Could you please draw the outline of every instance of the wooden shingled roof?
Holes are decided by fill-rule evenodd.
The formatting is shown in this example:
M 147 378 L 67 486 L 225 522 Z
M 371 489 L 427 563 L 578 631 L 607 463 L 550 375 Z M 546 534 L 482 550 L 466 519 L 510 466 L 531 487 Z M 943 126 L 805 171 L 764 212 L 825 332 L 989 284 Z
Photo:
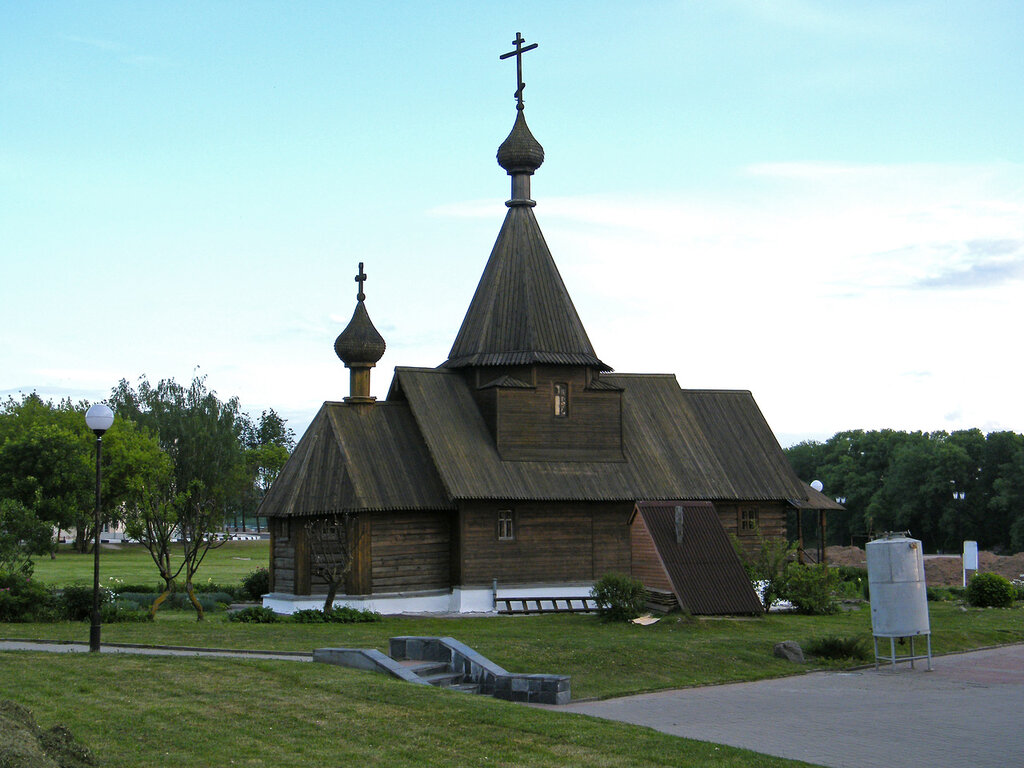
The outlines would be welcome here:
M 268 517 L 299 517 L 344 511 L 435 510 L 455 508 L 445 491 L 407 405 L 402 403 L 378 403 L 371 405 L 352 405 L 328 402 L 323 405 L 261 504 L 259 514 Z
M 610 370 L 597 356 L 555 264 L 531 206 L 514 204 L 509 209 L 477 288 L 444 367 L 497 366 L 542 363 L 591 366 L 603 370 Z
M 562 500 L 609 500 L 706 499 L 783 500 L 801 497 L 802 488 L 749 392 L 681 391 L 673 375 L 609 375 L 601 378 L 622 390 L 623 462 L 502 461 L 464 378 L 456 372 L 439 369 L 398 368 L 389 398 L 407 401 L 441 481 L 453 499 Z M 741 445 L 720 445 L 721 440 L 734 441 L 736 435 L 746 441 Z
M 680 606 L 696 615 L 757 614 L 762 612 L 762 607 L 711 502 L 674 501 L 638 502 L 633 515 L 641 515 L 646 530 L 652 539 L 657 556 L 668 577 Z M 681 508 L 679 535 L 677 535 L 676 507 Z

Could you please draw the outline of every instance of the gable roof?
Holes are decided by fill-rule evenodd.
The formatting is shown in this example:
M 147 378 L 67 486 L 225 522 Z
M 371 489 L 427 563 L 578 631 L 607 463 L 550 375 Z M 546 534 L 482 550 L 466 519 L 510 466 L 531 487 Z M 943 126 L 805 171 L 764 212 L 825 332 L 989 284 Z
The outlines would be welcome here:
M 405 398 L 443 485 L 453 499 L 562 500 L 607 500 L 708 499 L 783 500 L 802 496 L 801 486 L 749 392 L 682 391 L 672 375 L 612 375 L 603 378 L 622 390 L 623 461 L 605 462 L 503 461 L 464 378 L 454 371 L 399 367 L 388 399 Z M 742 446 L 719 446 L 714 443 L 731 433 L 743 436 L 749 443 Z M 762 466 L 745 467 L 748 462 Z
M 352 405 L 328 402 L 323 405 L 261 504 L 258 514 L 269 517 L 287 517 L 351 511 L 374 511 L 454 508 L 439 478 L 407 405 L 400 403 L 379 403 L 372 405 Z
M 631 523 L 640 515 L 679 603 L 686 610 L 698 615 L 739 614 L 759 614 L 764 610 L 712 504 L 708 502 L 678 501 L 638 502 Z M 682 536 L 677 538 L 676 507 L 682 510 Z
M 508 211 L 479 283 L 444 367 L 523 365 L 537 363 L 593 366 L 603 370 L 610 370 L 597 356 L 554 262 L 531 206 L 527 205 L 511 205 Z

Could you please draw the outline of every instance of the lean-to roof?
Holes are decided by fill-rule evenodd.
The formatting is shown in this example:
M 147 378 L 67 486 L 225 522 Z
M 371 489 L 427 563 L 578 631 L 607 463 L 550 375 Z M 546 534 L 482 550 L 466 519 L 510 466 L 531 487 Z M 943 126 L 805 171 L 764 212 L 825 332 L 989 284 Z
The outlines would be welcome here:
M 681 606 L 695 615 L 746 614 L 760 614 L 763 609 L 712 504 L 708 502 L 676 501 L 638 502 L 634 513 L 642 516 L 645 528 L 653 541 L 656 552 Z M 681 508 L 680 530 L 677 536 L 676 507 Z

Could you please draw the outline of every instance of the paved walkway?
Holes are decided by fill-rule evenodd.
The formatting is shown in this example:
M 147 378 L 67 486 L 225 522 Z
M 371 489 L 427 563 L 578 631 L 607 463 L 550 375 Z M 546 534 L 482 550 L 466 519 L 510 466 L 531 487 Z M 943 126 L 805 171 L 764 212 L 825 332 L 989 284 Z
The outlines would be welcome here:
M 126 654 L 232 658 L 245 659 L 268 659 L 312 662 L 312 653 L 291 652 L 255 651 L 167 646 L 147 646 L 124 644 L 101 644 L 101 653 L 122 653 Z M 20 640 L 0 640 L 0 651 L 35 651 L 65 653 L 89 652 L 88 643 L 63 643 Z
M 1024 644 L 934 658 L 931 673 L 922 661 L 912 670 L 908 664 L 851 672 L 822 672 L 766 681 L 666 691 L 603 701 L 573 703 L 556 709 L 644 725 L 674 735 L 729 745 L 835 768 L 933 768 L 960 766 L 975 768 L 1021 768 L 1024 764 L 1024 648 Z

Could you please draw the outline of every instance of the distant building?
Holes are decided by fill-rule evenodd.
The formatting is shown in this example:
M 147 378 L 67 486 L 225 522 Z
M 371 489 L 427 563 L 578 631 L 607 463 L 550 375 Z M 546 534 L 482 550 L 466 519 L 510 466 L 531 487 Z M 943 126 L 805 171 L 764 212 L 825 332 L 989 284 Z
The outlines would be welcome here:
M 631 543 L 631 523 L 638 502 L 696 502 L 702 533 L 719 541 L 731 533 L 754 546 L 757 534 L 784 536 L 787 510 L 808 498 L 749 391 L 681 389 L 673 374 L 616 374 L 596 354 L 557 269 L 534 214 L 529 182 L 545 156 L 525 121 L 520 83 L 517 114 L 512 131 L 498 149 L 497 161 L 512 179 L 508 211 L 448 359 L 436 368 L 397 368 L 385 402 L 370 397 L 369 374 L 386 345 L 371 323 L 364 302 L 362 264 L 355 313 L 336 343 L 336 352 L 351 371 L 351 396 L 323 405 L 263 502 L 258 514 L 269 518 L 271 537 L 271 592 L 263 603 L 281 612 L 323 604 L 325 589 L 311 565 L 310 521 L 341 514 L 348 529 L 352 565 L 337 601 L 384 611 L 490 611 L 497 596 L 583 596 L 605 572 L 650 573 L 650 565 Z M 710 612 L 759 611 L 748 582 L 732 580 L 718 587 L 732 592 Z M 673 329 L 636 328 L 637 334 L 671 334 Z M 724 555 L 734 575 L 735 554 Z M 695 580 L 716 578 L 702 570 Z

